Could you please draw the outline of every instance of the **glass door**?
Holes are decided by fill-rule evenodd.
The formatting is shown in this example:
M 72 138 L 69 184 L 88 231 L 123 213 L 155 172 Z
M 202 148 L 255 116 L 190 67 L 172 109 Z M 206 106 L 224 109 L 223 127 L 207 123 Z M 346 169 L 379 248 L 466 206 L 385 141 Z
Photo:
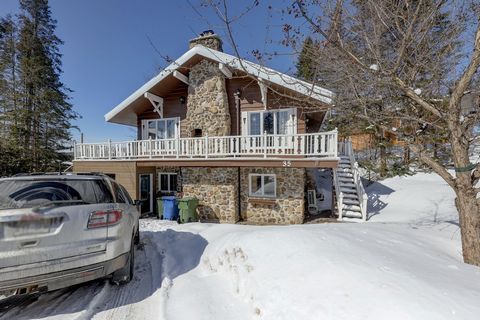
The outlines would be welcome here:
M 141 207 L 141 214 L 148 213 L 153 213 L 153 174 L 139 174 L 139 197 L 142 202 Z

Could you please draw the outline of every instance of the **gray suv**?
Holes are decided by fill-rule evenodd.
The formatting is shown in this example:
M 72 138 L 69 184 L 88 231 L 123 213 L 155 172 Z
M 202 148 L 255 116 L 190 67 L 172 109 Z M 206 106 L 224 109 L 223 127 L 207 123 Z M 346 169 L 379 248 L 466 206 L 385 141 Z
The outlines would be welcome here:
M 139 243 L 139 213 L 136 205 L 122 186 L 106 175 L 96 174 L 44 174 L 18 176 L 0 179 L 0 298 L 15 294 L 49 291 L 108 276 L 113 283 L 120 284 L 128 282 L 132 279 L 134 270 L 134 245 Z

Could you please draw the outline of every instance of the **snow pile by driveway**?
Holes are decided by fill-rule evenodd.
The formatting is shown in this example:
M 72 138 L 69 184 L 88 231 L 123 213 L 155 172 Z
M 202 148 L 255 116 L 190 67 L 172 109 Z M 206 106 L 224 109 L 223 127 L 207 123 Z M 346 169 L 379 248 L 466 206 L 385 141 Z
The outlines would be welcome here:
M 366 223 L 340 223 L 288 226 L 261 226 L 227 225 L 192 223 L 183 225 L 154 219 L 142 220 L 141 227 L 144 249 L 137 251 L 136 275 L 134 281 L 123 287 L 112 287 L 106 283 L 98 282 L 43 295 L 37 300 L 22 303 L 3 312 L 3 319 L 196 319 L 382 319 L 447 319 L 478 320 L 480 313 L 480 268 L 462 263 L 457 216 L 453 204 L 453 195 L 441 179 L 433 175 L 421 174 L 411 177 L 390 179 L 367 187 L 371 220 Z

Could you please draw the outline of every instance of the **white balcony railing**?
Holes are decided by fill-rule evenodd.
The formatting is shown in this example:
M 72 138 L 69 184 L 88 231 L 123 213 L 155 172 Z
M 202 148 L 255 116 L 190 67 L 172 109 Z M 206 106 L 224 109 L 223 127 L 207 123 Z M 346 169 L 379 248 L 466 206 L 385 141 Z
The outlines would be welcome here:
M 174 158 L 189 159 L 217 159 L 237 157 L 248 158 L 287 158 L 293 156 L 316 157 L 337 157 L 337 130 L 333 131 L 309 134 L 279 135 L 236 136 L 205 137 L 130 141 L 120 142 L 90 143 L 74 144 L 74 160 L 117 160 L 140 159 L 170 159 Z

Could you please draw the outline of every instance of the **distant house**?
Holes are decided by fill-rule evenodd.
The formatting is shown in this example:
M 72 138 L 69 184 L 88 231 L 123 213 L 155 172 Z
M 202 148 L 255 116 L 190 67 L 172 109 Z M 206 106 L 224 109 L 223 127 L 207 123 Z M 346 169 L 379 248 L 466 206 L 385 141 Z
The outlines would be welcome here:
M 138 135 L 135 141 L 75 144 L 74 172 L 103 172 L 112 176 L 125 186 L 133 198 L 147 200 L 141 210 L 145 212 L 155 211 L 155 195 L 174 193 L 197 197 L 200 201 L 199 214 L 202 219 L 231 223 L 241 221 L 262 224 L 288 224 L 303 223 L 306 212 L 322 197 L 317 191 L 316 172 L 320 169 L 331 169 L 335 177 L 336 205 L 340 216 L 365 217 L 362 196 L 358 194 L 359 183 L 352 172 L 353 164 L 346 145 L 338 145 L 337 131 L 319 132 L 326 111 L 331 107 L 334 96 L 332 92 L 276 71 L 222 52 L 222 41 L 215 33 L 208 31 L 190 41 L 188 51 L 105 115 L 105 121 L 138 128 Z M 350 204 L 337 201 L 348 198 Z M 339 147 L 343 154 L 343 161 L 339 156 Z M 342 172 L 335 171 L 337 167 L 343 167 Z M 341 179 L 346 190 L 341 191 Z

